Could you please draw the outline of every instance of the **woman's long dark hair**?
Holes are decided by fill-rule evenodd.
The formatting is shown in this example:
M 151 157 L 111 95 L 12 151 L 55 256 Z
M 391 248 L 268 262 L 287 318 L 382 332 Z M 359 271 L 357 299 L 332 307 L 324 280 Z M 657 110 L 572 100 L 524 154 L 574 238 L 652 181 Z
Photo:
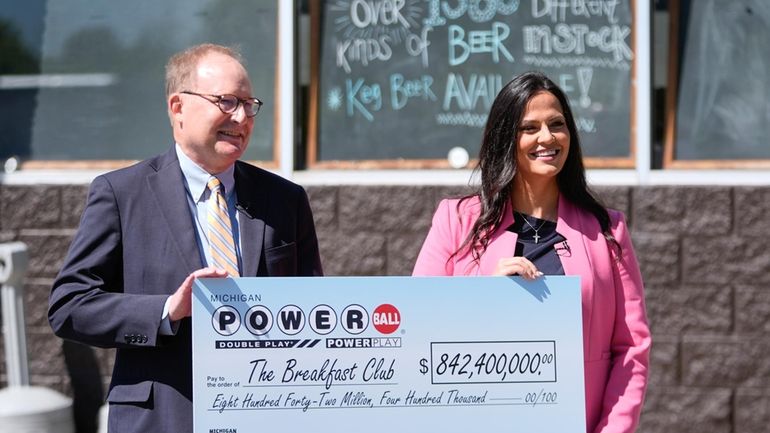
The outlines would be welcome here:
M 463 201 L 478 195 L 481 203 L 481 212 L 471 231 L 453 256 L 469 248 L 476 262 L 487 248 L 493 233 L 502 222 L 507 201 L 511 198 L 514 177 L 517 173 L 517 147 L 518 128 L 530 99 L 540 92 L 547 91 L 554 95 L 561 105 L 570 135 L 570 144 L 567 158 L 562 169 L 557 175 L 557 183 L 560 194 L 577 206 L 593 214 L 599 223 L 603 235 L 614 248 L 617 258 L 621 248 L 610 232 L 610 218 L 606 209 L 590 190 L 587 184 L 580 143 L 574 118 L 567 97 L 559 87 L 543 74 L 539 72 L 527 72 L 516 77 L 503 88 L 493 102 L 486 124 L 479 154 L 479 163 L 475 170 L 479 170 L 481 174 L 481 185 L 476 193 L 463 197 L 458 204 L 458 210 Z

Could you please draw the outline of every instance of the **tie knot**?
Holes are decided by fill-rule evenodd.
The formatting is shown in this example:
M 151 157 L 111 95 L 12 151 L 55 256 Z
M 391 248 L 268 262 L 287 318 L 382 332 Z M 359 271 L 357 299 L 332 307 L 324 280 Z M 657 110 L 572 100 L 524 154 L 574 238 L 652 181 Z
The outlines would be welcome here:
M 222 185 L 218 178 L 212 176 L 207 183 L 207 185 L 210 190 L 210 191 L 215 192 L 219 191 L 221 189 Z

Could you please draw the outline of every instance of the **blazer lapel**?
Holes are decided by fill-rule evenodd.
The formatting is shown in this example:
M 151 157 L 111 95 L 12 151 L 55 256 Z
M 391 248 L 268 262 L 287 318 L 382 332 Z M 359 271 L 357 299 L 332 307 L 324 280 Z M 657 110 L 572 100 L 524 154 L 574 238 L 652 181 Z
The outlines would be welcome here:
M 150 192 L 153 197 L 173 241 L 188 268 L 188 274 L 203 267 L 200 256 L 199 248 L 195 238 L 195 228 L 192 222 L 182 173 L 173 146 L 171 150 L 154 161 L 157 172 L 146 177 Z
M 241 255 L 244 277 L 257 276 L 264 242 L 265 220 L 265 210 L 268 198 L 267 191 L 260 186 L 259 180 L 249 174 L 242 162 L 238 161 L 235 168 L 235 188 L 237 196 L 237 202 L 236 206 L 239 212 L 239 220 L 241 239 Z
M 518 234 L 506 229 L 514 222 L 512 207 L 509 200 L 505 208 L 502 221 L 494 233 L 490 243 L 480 262 L 480 275 L 492 275 L 495 271 L 498 263 L 501 258 L 514 256 Z
M 574 205 L 560 195 L 557 228 L 557 232 L 566 238 L 568 247 L 565 253 L 559 255 L 565 274 L 581 276 L 581 289 L 584 306 L 582 314 L 589 316 L 584 318 L 585 324 L 590 324 L 592 308 L 584 308 L 591 305 L 593 299 L 594 285 L 593 268 L 586 244 L 586 235 L 583 226 L 583 217 Z

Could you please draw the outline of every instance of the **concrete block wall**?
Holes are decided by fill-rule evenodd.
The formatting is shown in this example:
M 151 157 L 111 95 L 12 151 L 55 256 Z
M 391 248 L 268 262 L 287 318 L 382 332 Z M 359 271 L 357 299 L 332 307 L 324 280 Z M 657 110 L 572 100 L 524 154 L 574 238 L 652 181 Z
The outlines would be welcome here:
M 653 187 L 600 187 L 596 189 L 607 205 L 626 212 L 645 281 L 648 313 L 654 339 L 648 395 L 639 431 L 645 433 L 682 432 L 688 431 L 737 433 L 770 431 L 770 297 L 770 250 L 765 239 L 770 232 L 770 187 L 729 187 L 659 186 Z M 76 228 L 85 200 L 87 186 L 32 186 L 0 185 L 0 242 L 23 241 L 30 247 L 30 266 L 25 288 L 31 383 L 50 387 L 76 398 L 80 432 L 91 431 L 88 417 L 103 400 L 111 369 L 112 351 L 65 343 L 53 336 L 46 321 L 47 294 Z M 326 275 L 408 275 L 430 225 L 432 215 L 440 198 L 462 195 L 468 188 L 440 186 L 309 186 L 308 190 L 315 217 Z M 6 384 L 5 363 L 0 363 L 0 388 Z

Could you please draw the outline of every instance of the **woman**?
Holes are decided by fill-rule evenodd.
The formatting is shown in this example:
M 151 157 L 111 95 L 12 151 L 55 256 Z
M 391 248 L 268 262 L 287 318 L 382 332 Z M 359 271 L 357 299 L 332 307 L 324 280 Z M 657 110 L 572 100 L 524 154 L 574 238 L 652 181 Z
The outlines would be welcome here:
M 431 228 L 417 260 L 413 274 L 427 276 L 454 275 L 519 275 L 529 280 L 545 275 L 581 275 L 587 432 L 633 432 L 637 426 L 647 382 L 650 335 L 646 319 L 641 276 L 622 213 L 604 208 L 588 189 L 575 122 L 566 95 L 543 74 L 531 72 L 518 76 L 504 87 L 493 103 L 485 129 L 479 157 L 482 184 L 477 194 L 454 200 L 443 200 L 436 211 Z

